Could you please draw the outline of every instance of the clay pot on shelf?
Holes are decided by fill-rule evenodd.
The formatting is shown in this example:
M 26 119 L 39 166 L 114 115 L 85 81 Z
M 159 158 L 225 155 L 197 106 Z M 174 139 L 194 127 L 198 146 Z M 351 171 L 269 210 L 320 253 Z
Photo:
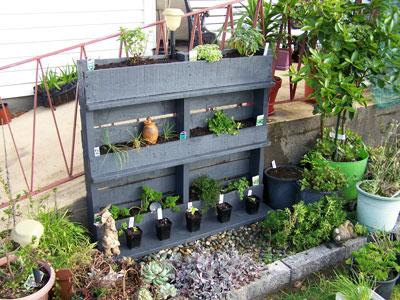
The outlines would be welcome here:
M 4 105 L 4 109 L 0 104 L 0 125 L 4 125 L 10 123 L 12 118 L 12 115 L 8 107 L 8 105 L 7 103 L 3 103 Z
M 154 123 L 151 117 L 147 117 L 147 118 L 144 122 L 144 128 L 142 133 L 143 139 L 146 142 L 150 144 L 156 144 L 158 139 L 158 128 L 155 122 Z
M 278 76 L 274 76 L 275 85 L 269 90 L 268 110 L 268 116 L 269 116 L 275 113 L 275 111 L 274 106 L 277 95 L 282 84 L 282 79 L 279 77 Z

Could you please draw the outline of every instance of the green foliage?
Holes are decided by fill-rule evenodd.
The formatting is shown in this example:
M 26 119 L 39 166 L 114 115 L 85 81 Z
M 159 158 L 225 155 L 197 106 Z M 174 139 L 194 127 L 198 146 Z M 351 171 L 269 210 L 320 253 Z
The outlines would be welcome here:
M 265 43 L 265 39 L 263 35 L 257 28 L 249 27 L 246 28 L 242 27 L 237 27 L 233 35 L 229 41 L 229 46 L 238 51 L 240 55 L 245 56 L 252 56 L 257 53 L 261 49 L 263 49 Z
M 179 202 L 180 196 L 178 195 L 176 196 L 166 196 L 164 200 L 162 202 L 162 208 L 169 208 L 174 212 L 179 212 L 180 210 L 180 209 L 177 205 L 178 200 Z
M 118 230 L 118 236 L 122 236 L 124 233 L 124 231 L 128 229 L 128 224 L 126 222 L 122 222 Z
M 219 197 L 220 191 L 220 187 L 219 183 L 215 180 L 205 175 L 204 175 L 195 179 L 192 184 L 191 188 L 193 193 L 196 195 L 197 199 L 202 201 L 202 212 L 205 213 L 211 208 L 213 208 L 217 205 Z
M 216 62 L 222 59 L 222 53 L 218 45 L 214 44 L 206 44 L 202 45 L 199 45 L 194 48 L 194 50 L 197 50 L 197 59 L 200 60 L 205 60 L 208 62 Z
M 174 297 L 177 295 L 177 291 L 175 287 L 169 283 L 173 276 L 173 266 L 165 261 L 151 261 L 143 266 L 141 272 L 142 277 L 144 282 L 151 287 L 149 289 L 154 291 L 154 299 L 166 299 L 170 297 Z
M 167 141 L 177 136 L 177 134 L 174 130 L 174 123 L 172 122 L 166 122 L 163 127 L 162 131 L 162 135 L 165 140 L 166 141 Z
M 119 207 L 115 205 L 111 205 L 109 209 L 109 211 L 111 214 L 114 220 L 117 220 L 120 216 L 120 209 Z
M 331 282 L 332 288 L 335 292 L 339 292 L 344 296 L 346 300 L 370 300 L 372 293 L 372 289 L 374 285 L 374 281 L 366 278 L 361 274 L 352 278 L 343 274 L 337 274 L 335 279 Z
M 294 205 L 292 211 L 287 208 L 283 210 L 268 211 L 266 218 L 262 224 L 267 241 L 270 241 L 272 246 L 281 249 L 290 249 L 299 252 L 319 245 L 324 242 L 331 241 L 332 230 L 341 224 L 346 220 L 346 214 L 343 210 L 341 200 L 337 198 L 326 196 L 321 201 L 306 205 L 302 202 Z
M 107 128 L 106 128 L 104 132 L 104 137 L 103 142 L 107 149 L 107 153 L 105 154 L 113 153 L 116 162 L 118 166 L 121 170 L 124 165 L 124 164 L 128 163 L 129 159 L 128 151 L 128 147 L 121 145 L 117 145 L 111 144 L 109 136 L 109 132 Z
M 162 193 L 156 191 L 150 187 L 145 185 L 145 186 L 142 187 L 143 191 L 141 195 L 141 207 L 144 212 L 147 212 L 149 208 L 149 205 L 153 202 L 161 202 L 162 198 Z
M 239 130 L 242 126 L 240 122 L 235 122 L 235 121 L 232 116 L 230 119 L 226 114 L 225 114 L 223 110 L 218 110 L 211 119 L 207 120 L 209 130 L 218 136 L 222 134 L 228 134 L 235 135 L 239 134 Z
M 375 243 L 369 242 L 357 251 L 352 253 L 352 257 L 346 261 L 349 264 L 353 264 L 358 273 L 363 275 L 372 280 L 380 281 L 384 281 L 389 279 L 392 272 L 400 272 L 400 267 L 397 263 L 396 251 L 392 248 L 384 247 Z M 352 260 L 352 259 L 354 259 L 354 264 Z
M 191 214 L 192 215 L 193 215 L 197 212 L 199 211 L 198 208 L 192 206 L 192 207 L 187 209 L 187 212 Z
M 372 176 L 372 180 L 364 182 L 360 187 L 367 192 L 377 195 L 387 197 L 400 197 L 400 122 L 394 120 L 388 127 L 381 146 L 378 147 L 372 150 L 371 159 L 368 168 Z
M 140 28 L 139 27 L 132 30 L 130 30 L 120 27 L 120 35 L 118 40 L 122 42 L 125 50 L 125 52 L 129 53 L 133 58 L 136 58 L 140 56 L 144 53 L 147 41 L 147 38 L 145 32 Z
M 354 227 L 354 229 L 355 233 L 359 236 L 367 236 L 369 233 L 368 228 L 365 226 L 359 223 L 356 223 Z
M 66 212 L 62 212 L 55 210 L 49 210 L 41 209 L 33 217 L 44 226 L 44 232 L 39 244 L 38 249 L 41 253 L 42 258 L 51 264 L 55 269 L 66 268 L 73 268 L 90 263 L 92 251 L 95 245 L 90 242 L 90 239 L 85 228 L 79 224 L 70 221 Z
M 299 182 L 302 191 L 307 189 L 316 191 L 327 192 L 339 191 L 346 186 L 347 182 L 345 175 L 338 169 L 331 167 L 325 159 L 317 153 L 310 153 L 312 154 L 307 154 L 303 157 L 302 164 L 306 167 L 302 173 L 302 177 Z
M 334 140 L 331 136 L 334 132 L 329 128 L 325 128 L 323 132 L 323 137 L 316 140 L 316 144 L 313 151 L 320 153 L 325 159 L 330 160 L 334 159 L 335 151 L 337 151 L 336 157 L 335 161 L 344 162 L 351 162 L 358 161 L 364 159 L 368 156 L 368 151 L 367 147 L 364 143 L 361 136 L 354 132 L 349 129 L 346 130 L 345 135 L 346 139 L 342 141 L 338 141 L 336 145 Z
M 133 149 L 140 150 L 143 145 L 145 145 L 145 143 L 142 137 L 142 133 L 140 133 L 136 135 L 131 135 L 132 141 L 131 139 L 132 147 Z
M 44 92 L 45 90 L 45 81 L 50 91 L 52 89 L 61 90 L 63 86 L 67 85 L 69 83 L 75 82 L 78 78 L 75 64 L 71 65 L 66 65 L 66 66 L 62 68 L 60 67 L 58 72 L 49 68 L 46 71 L 45 76 L 45 80 L 42 78 L 40 83 L 40 87 Z
M 248 180 L 244 177 L 243 177 L 238 180 L 233 181 L 229 182 L 227 186 L 224 188 L 222 190 L 223 193 L 228 193 L 235 190 L 238 192 L 239 198 L 241 200 L 243 200 L 245 191 L 247 189 L 250 187 L 250 184 Z

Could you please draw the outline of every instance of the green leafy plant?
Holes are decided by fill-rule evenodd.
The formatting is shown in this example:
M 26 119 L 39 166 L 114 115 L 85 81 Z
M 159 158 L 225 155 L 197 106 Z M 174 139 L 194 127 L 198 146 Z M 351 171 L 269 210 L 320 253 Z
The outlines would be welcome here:
M 121 170 L 124 165 L 124 164 L 128 163 L 129 160 L 128 147 L 124 145 L 115 145 L 110 142 L 109 132 L 107 128 L 104 132 L 104 140 L 103 142 L 107 150 L 106 154 L 113 153 L 115 154 L 115 158 L 117 165 Z
M 41 90 L 44 91 L 45 89 L 45 80 L 49 90 L 55 89 L 56 90 L 60 90 L 66 85 L 73 82 L 76 82 L 78 78 L 77 72 L 75 63 L 72 65 L 67 65 L 64 67 L 60 67 L 58 72 L 49 68 L 46 71 L 45 76 L 46 77 L 41 79 L 40 86 Z
M 197 50 L 197 59 L 200 60 L 205 60 L 208 62 L 216 62 L 222 59 L 222 53 L 218 45 L 214 44 L 206 44 L 202 45 L 199 45 L 194 48 L 194 50 Z
M 166 196 L 164 200 L 162 202 L 162 207 L 165 208 L 169 208 L 174 212 L 179 212 L 180 210 L 180 209 L 177 205 L 178 200 L 179 202 L 180 196 L 178 195 L 176 196 Z
M 139 57 L 144 53 L 146 47 L 147 39 L 145 32 L 140 28 L 139 27 L 134 29 L 130 30 L 120 27 L 120 35 L 118 40 L 122 42 L 126 53 L 131 55 L 134 60 L 135 60 Z
M 249 188 L 250 186 L 250 184 L 248 180 L 244 177 L 243 177 L 238 180 L 233 181 L 229 182 L 227 186 L 222 189 L 223 194 L 224 193 L 227 193 L 236 190 L 238 193 L 240 201 L 244 199 L 245 190 Z
M 330 282 L 333 290 L 340 293 L 346 300 L 371 300 L 372 290 L 374 286 L 374 281 L 370 279 L 365 278 L 362 274 L 357 275 L 352 278 L 343 274 L 336 274 L 335 279 Z
M 128 225 L 127 222 L 122 222 L 118 230 L 118 235 L 121 236 L 122 236 L 127 229 L 128 229 Z M 140 229 L 136 226 L 134 226 L 130 228 L 135 232 L 136 232 Z
M 195 179 L 192 183 L 191 188 L 192 192 L 198 200 L 202 200 L 202 212 L 205 213 L 211 208 L 213 208 L 217 205 L 219 197 L 220 191 L 220 187 L 219 183 L 215 180 L 205 175 L 204 175 Z
M 177 136 L 177 134 L 174 130 L 174 123 L 170 122 L 166 122 L 163 127 L 162 131 L 162 135 L 165 141 L 167 141 Z
M 372 150 L 371 160 L 368 167 L 369 168 L 369 172 L 372 176 L 372 179 L 361 184 L 362 189 L 372 194 L 387 197 L 400 197 L 400 122 L 394 120 L 388 127 L 381 146 L 378 147 Z
M 256 28 L 246 26 L 246 28 L 242 27 L 237 27 L 234 33 L 229 42 L 230 47 L 237 50 L 240 55 L 245 56 L 252 56 L 258 52 L 259 50 L 263 48 L 265 43 L 265 39 L 262 33 Z
M 149 205 L 153 202 L 161 202 L 162 198 L 162 193 L 160 192 L 155 191 L 154 189 L 146 185 L 142 187 L 143 191 L 141 195 L 141 207 L 144 212 L 147 212 L 149 208 Z
M 223 110 L 218 110 L 211 119 L 207 120 L 209 130 L 218 136 L 219 135 L 224 134 L 228 134 L 235 135 L 239 134 L 239 129 L 240 129 L 242 125 L 240 122 L 236 122 L 233 118 L 234 117 L 229 118 L 224 112 Z
M 145 143 L 142 137 L 142 133 L 140 133 L 136 135 L 131 135 L 132 140 L 131 138 L 132 147 L 133 149 L 140 150 L 143 145 L 145 145 Z
M 392 273 L 400 272 L 400 267 L 397 263 L 396 251 L 393 249 L 388 249 L 387 247 L 383 247 L 375 243 L 369 242 L 362 247 L 358 250 L 353 252 L 351 258 L 346 261 L 348 264 L 352 264 L 358 273 L 363 275 L 370 279 L 378 281 L 385 281 L 391 278 Z
M 120 209 L 119 207 L 115 205 L 111 205 L 109 209 L 109 211 L 111 214 L 114 220 L 117 220 L 119 218 L 120 214 Z
M 313 95 L 316 100 L 314 113 L 321 113 L 321 136 L 325 118 L 330 117 L 336 117 L 334 144 L 337 144 L 339 132 L 345 132 L 346 120 L 354 117 L 356 110 L 354 104 L 357 103 L 365 106 L 368 100 L 364 92 L 370 82 L 382 88 L 388 86 L 395 91 L 399 90 L 400 45 L 398 34 L 400 27 L 398 20 L 399 8 L 391 1 L 381 0 L 371 1 L 367 4 L 355 2 L 350 0 L 331 0 L 322 2 L 311 0 L 313 1 L 300 1 L 294 10 L 301 15 L 303 26 L 302 30 L 307 31 L 308 48 L 309 50 L 303 58 L 303 66 L 298 72 L 292 65 L 291 72 L 293 83 L 304 79 L 314 91 Z
M 266 218 L 262 224 L 263 231 L 266 239 L 272 246 L 281 249 L 289 249 L 298 252 L 311 248 L 331 240 L 332 230 L 341 224 L 346 220 L 346 214 L 342 208 L 342 203 L 340 199 L 333 197 L 325 196 L 321 201 L 306 205 L 302 202 L 294 205 L 292 211 L 287 208 L 283 210 L 269 211 Z
M 188 208 L 186 211 L 192 215 L 193 215 L 197 212 L 199 211 L 198 208 L 191 206 L 193 207 Z
M 340 191 L 346 186 L 347 182 L 345 175 L 338 169 L 331 167 L 325 159 L 317 153 L 311 153 L 313 154 L 308 154 L 303 157 L 302 164 L 306 166 L 302 174 L 302 177 L 299 181 L 301 190 L 305 190 L 307 189 L 316 191 L 327 192 Z

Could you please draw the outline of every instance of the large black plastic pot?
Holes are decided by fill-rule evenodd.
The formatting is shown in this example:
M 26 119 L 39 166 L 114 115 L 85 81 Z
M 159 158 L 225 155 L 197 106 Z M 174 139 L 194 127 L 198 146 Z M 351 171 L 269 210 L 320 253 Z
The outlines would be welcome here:
M 217 216 L 218 220 L 222 223 L 229 222 L 231 214 L 232 208 L 232 207 L 229 203 L 225 202 L 222 203 L 217 205 Z
M 62 86 L 60 90 L 58 90 L 55 88 L 50 89 L 49 92 L 52 99 L 52 106 L 56 106 L 75 100 L 76 96 L 76 93 L 77 81 L 74 81 L 69 83 Z M 44 106 L 45 107 L 49 107 L 50 105 L 49 106 L 46 90 L 39 86 L 38 91 L 38 105 Z M 34 89 L 35 91 L 35 86 Z
M 160 220 L 157 220 L 156 223 L 156 229 L 157 237 L 161 240 L 169 239 L 171 231 L 172 223 L 168 218 L 164 218 Z
M 385 299 L 390 300 L 391 298 L 392 292 L 397 280 L 398 280 L 399 276 L 399 273 L 397 273 L 395 277 L 389 280 L 385 281 L 379 281 L 376 283 L 377 285 L 376 289 L 375 287 L 375 292 L 381 296 Z
M 301 169 L 297 167 L 289 165 L 286 165 L 275 168 L 269 168 L 264 171 L 264 185 L 267 187 L 264 190 L 264 197 L 271 208 L 278 209 L 290 208 L 298 199 L 299 187 L 297 181 L 300 177 L 302 173 Z
M 199 211 L 197 211 L 193 214 L 187 211 L 185 214 L 186 218 L 186 222 L 187 228 L 190 232 L 194 232 L 200 230 L 201 220 L 202 215 L 201 214 Z
M 299 200 L 302 200 L 305 204 L 309 204 L 314 203 L 320 201 L 323 197 L 328 195 L 329 196 L 337 195 L 339 193 L 336 191 L 328 192 L 314 191 L 316 190 L 305 189 L 307 190 L 300 191 L 300 195 Z

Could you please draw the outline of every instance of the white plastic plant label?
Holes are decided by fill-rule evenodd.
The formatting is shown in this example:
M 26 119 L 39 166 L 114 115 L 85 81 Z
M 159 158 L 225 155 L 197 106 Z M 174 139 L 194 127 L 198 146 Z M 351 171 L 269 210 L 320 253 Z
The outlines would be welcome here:
M 255 186 L 260 184 L 260 182 L 259 175 L 255 175 L 257 176 L 253 176 L 252 179 L 252 185 Z
M 264 115 L 258 115 L 256 121 L 256 126 L 263 126 L 264 124 Z
M 95 157 L 99 157 L 100 155 L 100 148 L 98 147 L 94 147 L 94 155 Z
M 198 53 L 197 50 L 192 50 L 190 51 L 189 52 L 189 61 L 197 61 L 197 57 Z
M 88 71 L 93 71 L 95 68 L 95 60 L 93 59 L 89 59 L 91 58 L 87 59 L 87 65 Z
M 277 168 L 275 160 L 274 160 L 271 162 L 272 168 L 276 169 Z
M 224 201 L 224 196 L 225 195 L 221 194 L 219 196 L 219 204 L 222 204 Z
M 134 226 L 134 217 L 130 217 L 129 220 L 128 228 L 133 228 Z
M 189 210 L 193 207 L 192 202 L 188 202 L 187 209 Z
M 159 220 L 163 219 L 163 217 L 162 208 L 158 208 L 157 211 L 157 219 Z
M 266 56 L 268 55 L 269 47 L 269 43 L 268 41 L 265 45 L 263 55 Z
M 344 134 L 338 134 L 338 140 L 346 140 L 346 135 Z M 332 140 L 333 139 L 335 138 L 335 132 L 331 131 L 329 134 L 329 136 Z
M 249 197 L 252 196 L 252 191 L 250 188 L 247 193 L 248 198 Z

